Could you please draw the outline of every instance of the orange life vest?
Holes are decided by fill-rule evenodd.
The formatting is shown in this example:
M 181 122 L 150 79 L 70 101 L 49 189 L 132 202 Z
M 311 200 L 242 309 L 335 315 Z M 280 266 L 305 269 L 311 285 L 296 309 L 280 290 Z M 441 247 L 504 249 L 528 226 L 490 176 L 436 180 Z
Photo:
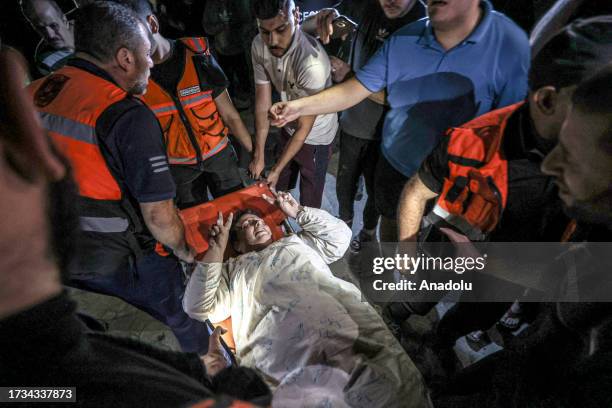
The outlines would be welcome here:
M 184 71 L 174 94 L 170 95 L 161 86 L 151 79 L 144 97 L 145 102 L 155 114 L 163 130 L 167 151 L 169 163 L 173 165 L 191 165 L 199 163 L 219 152 L 228 145 L 227 130 L 218 112 L 211 90 L 203 90 L 200 86 L 200 81 L 194 63 L 194 57 L 210 54 L 206 40 L 202 38 L 185 38 L 180 40 L 186 47 Z
M 84 233 L 84 239 L 91 238 L 87 244 L 89 249 L 96 247 L 103 253 L 104 247 L 118 249 L 117 259 L 121 259 L 123 255 L 140 255 L 141 248 L 133 234 L 142 232 L 144 226 L 134 208 L 125 195 L 120 184 L 110 170 L 100 147 L 100 141 L 96 132 L 96 126 L 99 118 L 110 106 L 126 98 L 127 93 L 115 84 L 77 67 L 65 66 L 49 76 L 40 79 L 29 85 L 28 89 L 33 96 L 35 106 L 39 113 L 44 127 L 48 132 L 57 149 L 69 160 L 78 189 L 77 209 L 79 213 L 81 229 Z
M 508 163 L 502 151 L 502 142 L 509 117 L 522 106 L 522 102 L 486 114 L 475 119 L 460 127 L 450 129 L 445 136 L 449 138 L 447 150 L 448 156 L 448 176 L 444 181 L 441 193 L 432 212 L 427 217 L 432 224 L 449 223 L 473 241 L 482 241 L 498 225 L 507 202 L 508 188 Z
M 79 195 L 96 200 L 120 200 L 122 196 L 121 189 L 110 171 L 100 150 L 96 133 L 96 123 L 101 114 L 111 105 L 127 97 L 126 92 L 114 84 L 79 68 L 67 66 L 46 77 L 33 82 L 28 88 L 33 95 L 35 105 L 40 114 L 44 126 L 60 151 L 70 160 L 74 177 L 79 189 Z

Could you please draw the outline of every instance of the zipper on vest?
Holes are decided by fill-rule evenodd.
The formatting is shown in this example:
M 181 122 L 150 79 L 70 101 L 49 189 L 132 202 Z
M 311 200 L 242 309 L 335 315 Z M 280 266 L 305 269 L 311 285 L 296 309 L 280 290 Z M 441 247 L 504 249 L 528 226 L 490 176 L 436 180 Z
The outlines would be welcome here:
M 178 98 L 173 94 L 168 93 L 175 104 L 181 120 L 187 131 L 188 136 L 191 143 L 195 150 L 197 163 L 200 168 L 202 165 L 202 155 L 201 150 L 198 144 L 192 128 L 183 108 L 182 104 Z

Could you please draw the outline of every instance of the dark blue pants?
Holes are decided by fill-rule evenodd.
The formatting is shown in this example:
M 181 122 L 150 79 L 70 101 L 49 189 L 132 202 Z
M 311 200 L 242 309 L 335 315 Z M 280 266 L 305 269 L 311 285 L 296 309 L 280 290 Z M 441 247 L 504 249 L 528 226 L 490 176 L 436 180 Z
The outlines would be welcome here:
M 86 290 L 117 297 L 148 314 L 167 325 L 173 332 L 178 340 L 183 351 L 188 352 L 206 353 L 208 346 L 208 332 L 204 323 L 191 319 L 184 311 L 182 307 L 182 300 L 185 289 L 183 282 L 183 275 L 179 262 L 173 257 L 162 257 L 153 252 L 142 257 L 137 263 L 120 268 L 116 273 L 108 275 L 72 275 L 71 285 Z
M 279 177 L 276 188 L 280 191 L 288 191 L 295 188 L 299 174 L 300 180 L 300 203 L 305 206 L 316 208 L 321 207 L 326 175 L 328 164 L 332 154 L 332 144 L 327 145 L 312 145 L 304 144 L 302 147 L 282 171 Z M 277 156 L 279 159 L 283 150 L 290 140 L 291 136 L 282 129 L 281 133 L 279 149 Z

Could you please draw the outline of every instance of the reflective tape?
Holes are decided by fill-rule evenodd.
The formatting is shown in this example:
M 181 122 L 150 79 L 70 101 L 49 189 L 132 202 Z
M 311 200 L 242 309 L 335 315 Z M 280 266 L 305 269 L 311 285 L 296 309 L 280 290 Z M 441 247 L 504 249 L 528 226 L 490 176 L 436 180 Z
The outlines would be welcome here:
M 53 114 L 46 112 L 40 112 L 40 115 L 44 128 L 48 130 L 70 138 L 79 141 L 95 145 L 98 145 L 94 127 L 62 116 Z
M 202 154 L 202 159 L 205 160 L 210 157 L 216 154 L 228 145 L 229 140 L 226 135 L 215 147 L 205 154 Z M 197 160 L 193 157 L 188 158 L 174 157 L 169 157 L 168 160 L 170 164 L 192 164 L 197 163 Z
M 112 233 L 117 233 L 126 231 L 129 226 L 129 221 L 126 219 L 118 217 L 88 217 L 82 216 L 79 217 L 81 230 L 89 232 Z
M 200 94 L 183 98 L 181 99 L 181 103 L 186 107 L 187 107 L 200 102 L 204 100 L 211 99 L 211 94 L 209 93 L 203 93 L 205 94 Z
M 171 112 L 176 112 L 177 110 L 175 106 L 173 104 L 172 106 L 152 107 L 151 108 L 151 109 L 155 115 L 163 114 Z

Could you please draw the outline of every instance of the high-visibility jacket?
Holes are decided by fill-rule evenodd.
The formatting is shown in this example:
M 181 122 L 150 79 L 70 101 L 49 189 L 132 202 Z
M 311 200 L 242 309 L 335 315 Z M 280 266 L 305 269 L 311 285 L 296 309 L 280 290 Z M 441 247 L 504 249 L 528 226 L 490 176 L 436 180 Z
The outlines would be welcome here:
M 135 236 L 143 231 L 143 222 L 128 198 L 124 193 L 124 189 L 107 164 L 96 129 L 100 116 L 112 105 L 126 98 L 127 93 L 116 85 L 94 74 L 76 67 L 65 66 L 54 73 L 34 82 L 28 87 L 43 123 L 58 150 L 69 160 L 78 189 L 78 200 L 77 207 L 79 214 L 83 245 L 89 257 L 113 257 L 108 255 L 113 249 L 119 263 L 127 255 L 139 256 L 142 249 Z M 107 266 L 112 269 L 110 259 Z
M 219 152 L 228 145 L 228 131 L 219 114 L 212 93 L 212 89 L 201 89 L 200 80 L 193 58 L 204 58 L 211 55 L 205 38 L 185 38 L 180 40 L 186 47 L 184 69 L 183 74 L 174 93 L 170 94 L 152 79 L 150 80 L 144 100 L 154 113 L 159 121 L 163 131 L 169 163 L 173 165 L 191 165 L 199 163 Z
M 524 104 L 521 102 L 486 114 L 475 119 L 460 127 L 450 129 L 446 135 L 449 139 L 447 150 L 448 164 L 448 176 L 444 181 L 442 190 L 432 211 L 428 216 L 428 220 L 434 224 L 448 223 L 474 241 L 484 240 L 497 226 L 507 203 L 508 187 L 508 163 L 502 150 L 502 143 L 508 119 Z

